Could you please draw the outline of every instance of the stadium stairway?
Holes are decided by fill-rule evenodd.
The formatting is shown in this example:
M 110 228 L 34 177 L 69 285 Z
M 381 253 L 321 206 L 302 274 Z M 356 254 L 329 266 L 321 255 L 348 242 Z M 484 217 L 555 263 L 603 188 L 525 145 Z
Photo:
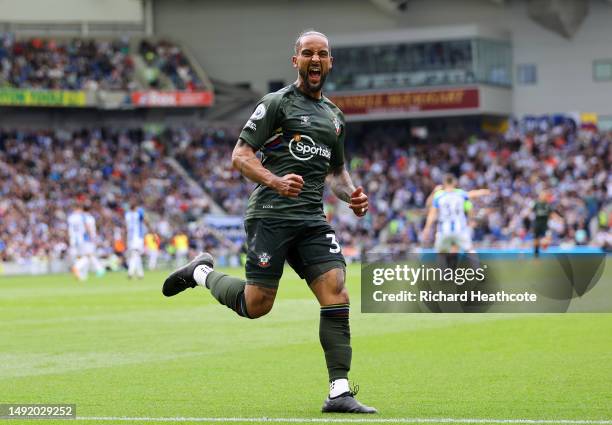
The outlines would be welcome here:
M 218 215 L 227 215 L 226 211 L 217 204 L 213 199 L 191 176 L 189 172 L 174 158 L 169 157 L 164 160 L 172 169 L 186 181 L 195 192 L 209 203 L 210 207 L 210 213 Z

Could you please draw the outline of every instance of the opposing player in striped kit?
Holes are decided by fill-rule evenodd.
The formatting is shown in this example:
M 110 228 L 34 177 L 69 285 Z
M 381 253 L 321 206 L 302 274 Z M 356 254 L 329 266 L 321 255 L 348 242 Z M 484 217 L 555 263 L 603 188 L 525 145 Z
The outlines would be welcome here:
M 127 239 L 127 244 L 128 278 L 131 279 L 135 277 L 142 279 L 144 275 L 142 256 L 144 252 L 144 242 L 146 218 L 143 208 L 138 206 L 137 200 L 131 200 L 129 211 L 126 211 L 125 216 Z
M 467 192 L 456 187 L 457 181 L 453 175 L 449 174 L 444 177 L 444 184 L 442 188 L 434 192 L 432 201 L 422 235 L 422 241 L 428 241 L 433 225 L 437 222 L 434 248 L 441 253 L 473 252 L 471 234 L 467 214 L 471 207 L 470 199 L 485 195 L 489 193 L 488 189 L 483 189 Z

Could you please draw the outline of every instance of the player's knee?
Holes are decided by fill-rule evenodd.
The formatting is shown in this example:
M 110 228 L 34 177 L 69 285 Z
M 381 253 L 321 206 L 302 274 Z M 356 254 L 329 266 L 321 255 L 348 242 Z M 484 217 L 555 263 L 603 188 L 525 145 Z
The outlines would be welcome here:
M 245 292 L 246 309 L 249 317 L 253 319 L 261 317 L 270 312 L 274 304 L 276 293 L 276 289 L 274 289 L 252 285 L 247 285 Z
M 337 294 L 338 303 L 341 304 L 349 304 L 350 302 L 349 295 L 348 291 L 346 287 L 343 287 Z
M 335 304 L 346 304 L 350 303 L 348 290 L 345 284 L 345 271 L 339 268 L 335 268 L 327 272 L 314 281 L 313 289 L 322 305 Z
M 250 318 L 255 319 L 261 317 L 265 315 L 271 311 L 273 306 L 273 300 L 271 301 L 267 301 L 256 304 L 251 305 L 247 305 L 247 311 Z

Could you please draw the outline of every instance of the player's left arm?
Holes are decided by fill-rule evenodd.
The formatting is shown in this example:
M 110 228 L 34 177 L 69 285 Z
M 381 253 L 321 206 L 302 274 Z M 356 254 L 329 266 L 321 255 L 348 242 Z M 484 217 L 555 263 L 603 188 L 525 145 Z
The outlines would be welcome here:
M 349 174 L 344 165 L 341 165 L 331 169 L 328 175 L 328 179 L 332 192 L 341 200 L 348 203 L 349 206 L 358 217 L 362 217 L 366 214 L 369 207 L 368 198 L 361 186 L 355 187 Z
M 356 216 L 361 217 L 365 216 L 369 207 L 368 198 L 361 186 L 356 188 L 344 164 L 344 144 L 346 137 L 346 128 L 344 115 L 340 112 L 336 119 L 339 130 L 337 142 L 333 146 L 328 175 L 328 180 L 331 189 L 336 196 L 343 201 L 348 203 L 350 208 L 352 209 Z
M 479 197 L 486 196 L 491 194 L 491 191 L 488 189 L 474 189 L 476 190 L 471 190 L 467 192 L 468 198 L 471 200 Z

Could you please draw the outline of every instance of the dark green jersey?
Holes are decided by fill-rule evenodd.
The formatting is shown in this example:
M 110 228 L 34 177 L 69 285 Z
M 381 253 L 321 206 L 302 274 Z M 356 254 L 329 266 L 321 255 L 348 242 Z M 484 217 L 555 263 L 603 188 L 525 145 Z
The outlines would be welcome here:
M 262 163 L 265 168 L 280 177 L 292 173 L 302 176 L 304 183 L 301 193 L 297 198 L 284 197 L 266 186 L 258 185 L 250 196 L 245 219 L 269 217 L 286 219 L 319 220 L 323 215 L 323 204 L 322 199 L 326 177 L 331 169 L 344 165 L 344 151 L 345 123 L 343 114 L 331 101 L 323 96 L 319 101 L 307 96 L 292 85 L 263 97 L 240 134 L 240 138 L 257 150 L 262 151 Z
M 550 215 L 552 211 L 551 205 L 546 202 L 537 201 L 534 206 L 535 219 L 536 223 L 546 224 Z

